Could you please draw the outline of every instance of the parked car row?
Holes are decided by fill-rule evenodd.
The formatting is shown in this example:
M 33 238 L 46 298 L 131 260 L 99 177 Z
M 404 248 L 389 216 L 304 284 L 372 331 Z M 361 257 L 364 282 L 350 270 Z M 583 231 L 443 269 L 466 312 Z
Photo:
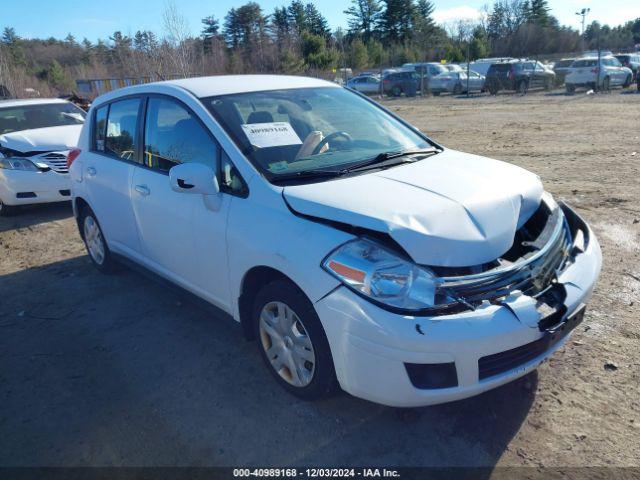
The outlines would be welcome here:
M 614 55 L 610 52 L 601 52 L 598 66 L 598 52 L 587 52 L 578 58 L 565 58 L 554 63 L 546 64 L 536 60 L 509 58 L 489 58 L 477 60 L 468 64 L 445 64 L 432 62 L 416 63 L 407 63 L 398 68 L 384 70 L 381 75 L 370 73 L 360 75 L 351 79 L 347 83 L 348 87 L 366 94 L 383 93 L 390 96 L 414 96 L 423 90 L 438 95 L 445 92 L 456 94 L 479 91 L 488 91 L 494 95 L 502 91 L 511 91 L 523 94 L 533 89 L 549 90 L 564 85 L 570 94 L 580 87 L 606 89 L 619 86 L 626 88 L 638 79 L 638 72 L 640 68 L 640 54 L 622 54 Z M 470 72 L 467 80 L 467 68 Z

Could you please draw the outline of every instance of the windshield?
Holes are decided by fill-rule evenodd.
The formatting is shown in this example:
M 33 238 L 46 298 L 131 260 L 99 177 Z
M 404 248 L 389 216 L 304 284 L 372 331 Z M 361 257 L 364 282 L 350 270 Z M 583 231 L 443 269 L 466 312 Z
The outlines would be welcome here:
M 0 108 L 0 135 L 7 133 L 19 132 L 23 130 L 31 130 L 35 128 L 53 127 L 57 127 L 65 125 L 80 125 L 84 123 L 86 113 L 71 103 L 45 103 L 43 104 L 27 105 L 12 107 Z
M 5 134 L 20 131 L 55 126 L 76 125 L 84 123 L 86 113 L 71 103 L 55 103 L 53 104 L 38 104 L 0 108 L 0 134 Z
M 251 162 L 270 180 L 295 173 L 321 169 L 344 168 L 386 152 L 406 151 L 427 148 L 431 146 L 423 137 L 364 98 L 343 88 L 322 87 L 243 93 L 205 98 L 203 102 Z

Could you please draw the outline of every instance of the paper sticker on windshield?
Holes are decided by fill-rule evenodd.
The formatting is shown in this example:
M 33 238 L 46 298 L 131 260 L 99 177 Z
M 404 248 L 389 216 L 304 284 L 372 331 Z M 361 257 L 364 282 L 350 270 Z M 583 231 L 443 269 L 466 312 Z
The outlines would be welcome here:
M 271 122 L 269 123 L 242 124 L 242 128 L 250 142 L 254 146 L 260 148 L 264 148 L 289 145 L 297 145 L 302 143 L 296 132 L 288 122 Z

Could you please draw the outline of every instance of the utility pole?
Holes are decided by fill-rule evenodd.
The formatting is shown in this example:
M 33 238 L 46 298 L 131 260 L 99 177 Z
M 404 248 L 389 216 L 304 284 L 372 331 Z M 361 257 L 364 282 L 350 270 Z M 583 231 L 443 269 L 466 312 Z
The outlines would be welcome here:
M 585 28 L 585 24 L 587 15 L 590 13 L 590 8 L 584 8 L 578 12 L 576 12 L 576 15 L 581 16 L 581 24 L 582 28 L 581 31 L 581 35 L 584 36 Z

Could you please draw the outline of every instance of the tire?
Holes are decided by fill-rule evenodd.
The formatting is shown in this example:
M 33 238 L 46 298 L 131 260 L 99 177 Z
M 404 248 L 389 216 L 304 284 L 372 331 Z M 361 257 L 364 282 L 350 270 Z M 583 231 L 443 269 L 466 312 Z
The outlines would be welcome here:
M 603 91 L 608 92 L 611 90 L 610 78 L 609 77 L 605 77 L 603 81 Z
M 0 216 L 6 217 L 11 216 L 15 214 L 17 210 L 17 207 L 4 204 L 1 199 L 0 202 Z
M 463 89 L 461 84 L 456 84 L 454 88 L 453 93 L 454 95 L 458 95 L 462 94 L 462 91 Z
M 398 86 L 394 86 L 391 90 L 391 95 L 395 97 L 400 97 L 402 93 L 402 88 Z
M 290 393 L 304 400 L 315 400 L 331 395 L 337 388 L 337 381 L 331 352 L 323 327 L 311 302 L 297 286 L 288 280 L 277 280 L 264 286 L 256 296 L 252 313 L 252 318 L 255 335 L 262 358 L 267 368 L 282 387 Z M 289 311 L 288 316 L 282 313 Z
M 432 92 L 434 96 L 440 96 L 441 94 L 441 92 L 439 91 L 435 91 L 433 92 Z
M 528 82 L 525 80 L 521 80 L 517 85 L 517 92 L 522 95 L 526 95 L 528 90 Z
M 93 264 L 101 273 L 110 274 L 116 270 L 116 265 L 111 253 L 107 245 L 99 223 L 93 211 L 88 207 L 84 207 L 80 215 L 79 223 L 81 235 L 87 249 L 87 253 Z
M 632 84 L 633 80 L 632 75 L 628 75 L 623 85 L 623 88 L 627 88 Z
M 567 93 L 571 94 L 575 93 L 576 89 L 575 85 L 573 84 L 565 84 Z

